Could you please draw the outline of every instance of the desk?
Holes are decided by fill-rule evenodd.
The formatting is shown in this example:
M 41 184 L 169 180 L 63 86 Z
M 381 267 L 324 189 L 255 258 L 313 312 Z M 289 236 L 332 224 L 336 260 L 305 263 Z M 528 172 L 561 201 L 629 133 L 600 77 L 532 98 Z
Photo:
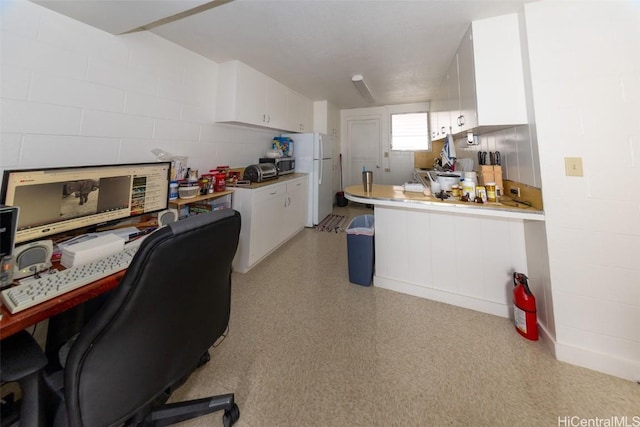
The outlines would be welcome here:
M 126 269 L 119 272 L 101 279 L 42 303 L 12 315 L 4 305 L 0 308 L 3 317 L 0 321 L 0 339 L 2 339 L 39 322 L 54 316 L 81 304 L 106 292 L 116 287 L 123 276 L 124 276 Z

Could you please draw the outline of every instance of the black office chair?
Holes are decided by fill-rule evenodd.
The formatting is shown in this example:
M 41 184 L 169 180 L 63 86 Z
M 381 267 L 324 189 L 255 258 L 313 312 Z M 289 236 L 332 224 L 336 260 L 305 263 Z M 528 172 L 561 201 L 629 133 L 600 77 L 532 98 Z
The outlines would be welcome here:
M 71 348 L 63 371 L 44 375 L 48 386 L 47 413 L 53 425 L 85 426 L 122 425 L 166 425 L 224 409 L 224 426 L 231 426 L 240 416 L 232 394 L 170 404 L 165 403 L 171 394 L 203 361 L 208 360 L 208 350 L 227 328 L 230 312 L 231 265 L 238 243 L 241 220 L 238 212 L 229 209 L 190 217 L 157 230 L 143 242 L 119 285 L 103 306 L 83 328 Z
M 13 425 L 19 417 L 22 426 L 38 426 L 44 423 L 43 412 L 38 409 L 40 392 L 42 385 L 40 372 L 47 365 L 47 359 L 34 338 L 25 331 L 21 331 L 0 341 L 0 380 L 2 384 L 15 381 L 19 384 L 22 395 L 19 412 L 15 407 L 12 413 L 3 414 L 2 425 Z

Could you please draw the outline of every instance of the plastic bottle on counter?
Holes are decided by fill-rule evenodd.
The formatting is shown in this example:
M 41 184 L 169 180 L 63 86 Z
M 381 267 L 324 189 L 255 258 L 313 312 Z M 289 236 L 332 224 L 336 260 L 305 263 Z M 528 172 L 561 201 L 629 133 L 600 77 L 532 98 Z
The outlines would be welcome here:
M 174 200 L 178 199 L 178 189 L 179 185 L 177 181 L 171 181 L 169 187 L 169 200 Z
M 467 196 L 468 197 L 470 201 L 474 200 L 476 196 L 475 187 L 475 182 L 470 179 L 464 179 L 462 185 L 462 194 Z

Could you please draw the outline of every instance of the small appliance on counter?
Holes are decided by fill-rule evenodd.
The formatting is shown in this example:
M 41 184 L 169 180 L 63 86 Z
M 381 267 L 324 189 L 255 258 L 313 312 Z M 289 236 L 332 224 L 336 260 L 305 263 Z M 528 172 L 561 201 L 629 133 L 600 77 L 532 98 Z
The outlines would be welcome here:
M 243 178 L 245 180 L 249 180 L 252 182 L 263 182 L 272 179 L 276 179 L 278 176 L 278 172 L 275 163 L 260 163 L 245 167 Z
M 278 174 L 281 175 L 293 173 L 295 172 L 295 158 L 291 157 L 280 157 L 278 158 L 264 157 L 259 159 L 259 163 L 271 163 L 275 164 Z

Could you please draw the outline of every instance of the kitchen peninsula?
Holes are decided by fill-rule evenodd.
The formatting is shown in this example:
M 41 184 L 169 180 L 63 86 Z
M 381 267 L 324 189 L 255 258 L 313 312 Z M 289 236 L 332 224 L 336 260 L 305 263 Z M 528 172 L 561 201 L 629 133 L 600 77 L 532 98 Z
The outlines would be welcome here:
M 374 184 L 371 192 L 365 193 L 362 184 L 345 188 L 345 197 L 351 201 L 373 205 L 375 220 L 375 265 L 374 286 L 388 289 L 508 318 L 511 311 L 512 271 L 527 272 L 527 251 L 525 240 L 525 223 L 544 221 L 544 212 L 526 206 L 518 207 L 505 198 L 504 203 L 479 204 L 455 201 L 442 201 L 432 196 L 427 186 L 427 194 L 403 191 L 402 187 Z

